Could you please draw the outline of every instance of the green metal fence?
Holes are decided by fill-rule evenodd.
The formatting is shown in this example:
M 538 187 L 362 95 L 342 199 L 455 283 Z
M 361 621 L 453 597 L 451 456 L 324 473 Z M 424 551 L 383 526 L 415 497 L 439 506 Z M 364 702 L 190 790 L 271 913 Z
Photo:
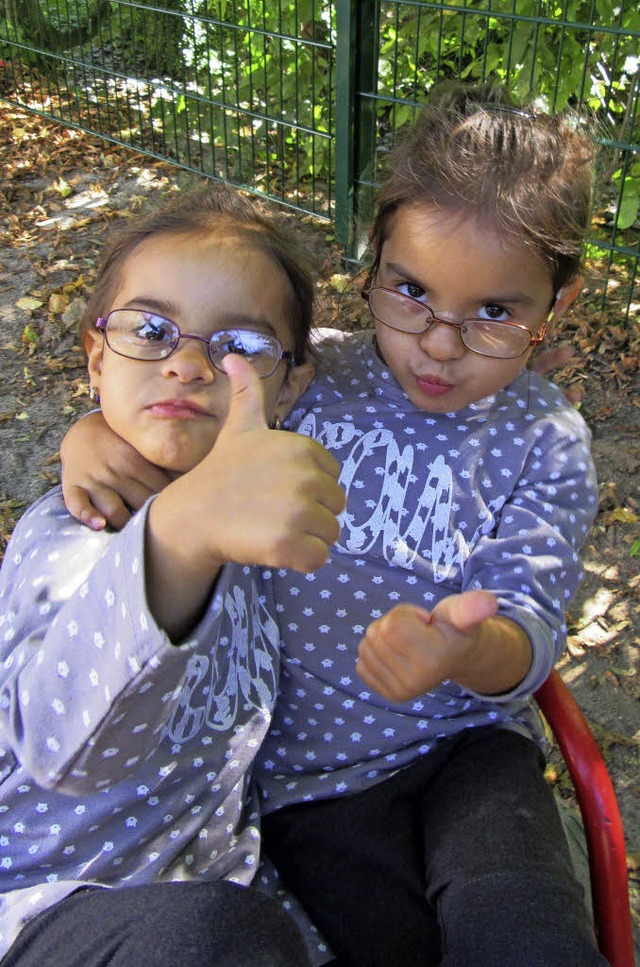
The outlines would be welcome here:
M 201 173 L 236 183 L 278 202 L 335 222 L 336 237 L 344 244 L 347 262 L 362 259 L 373 197 L 394 139 L 412 120 L 426 92 L 439 80 L 500 78 L 518 95 L 537 94 L 548 109 L 586 108 L 593 113 L 604 149 L 600 182 L 602 195 L 589 254 L 609 287 L 624 293 L 628 315 L 639 312 L 640 84 L 640 11 L 636 0 L 498 0 L 442 3 L 402 0 L 5 0 L 0 22 L 3 96 L 46 116 Z
M 0 28 L 0 57 L 4 60 L 4 95 L 45 115 L 203 174 L 242 185 L 268 197 L 327 218 L 332 218 L 334 66 L 334 10 L 332 2 L 253 0 L 7 0 Z

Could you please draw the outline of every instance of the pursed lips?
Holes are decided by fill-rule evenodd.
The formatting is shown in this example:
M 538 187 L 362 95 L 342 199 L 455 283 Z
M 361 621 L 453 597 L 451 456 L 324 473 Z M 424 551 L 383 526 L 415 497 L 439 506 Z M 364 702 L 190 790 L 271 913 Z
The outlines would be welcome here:
M 452 389 L 454 384 L 450 383 L 439 377 L 426 374 L 414 376 L 420 390 L 428 395 L 432 395 L 437 396 L 442 395 Z
M 149 405 L 146 409 L 155 417 L 166 418 L 192 419 L 200 416 L 211 417 L 212 415 L 208 410 L 193 401 L 186 399 L 176 399 L 172 399 L 159 401 Z

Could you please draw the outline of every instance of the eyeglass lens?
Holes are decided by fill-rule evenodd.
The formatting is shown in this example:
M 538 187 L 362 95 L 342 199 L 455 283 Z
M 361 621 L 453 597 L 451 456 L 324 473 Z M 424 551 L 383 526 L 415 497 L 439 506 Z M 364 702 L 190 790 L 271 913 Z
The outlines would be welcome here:
M 528 329 L 515 324 L 476 318 L 470 318 L 458 323 L 452 323 L 459 331 L 463 344 L 469 349 L 480 354 L 498 358 L 514 358 L 523 354 L 531 343 L 531 333 Z M 418 334 L 428 331 L 434 323 L 440 321 L 429 306 L 407 295 L 380 287 L 373 287 L 368 294 L 369 304 L 372 313 L 377 320 L 388 327 L 401 331 Z
M 113 310 L 106 318 L 106 333 L 107 343 L 114 352 L 130 358 L 142 360 L 160 360 L 168 357 L 177 347 L 181 338 L 195 338 L 207 344 L 209 356 L 214 366 L 223 372 L 222 361 L 231 353 L 244 355 L 262 377 L 271 375 L 284 355 L 279 340 L 269 334 L 247 329 L 225 329 L 214 332 L 208 339 L 190 334 L 182 334 L 176 323 L 159 315 L 139 310 Z

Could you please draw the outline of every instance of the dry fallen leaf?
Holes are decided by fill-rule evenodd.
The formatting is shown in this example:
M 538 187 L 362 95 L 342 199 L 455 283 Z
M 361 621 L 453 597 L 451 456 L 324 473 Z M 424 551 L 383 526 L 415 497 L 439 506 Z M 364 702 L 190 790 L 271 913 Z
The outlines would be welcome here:
M 48 308 L 51 313 L 55 315 L 59 315 L 63 313 L 68 306 L 69 300 L 67 296 L 59 292 L 53 292 L 49 298 Z
M 601 517 L 602 524 L 606 527 L 616 523 L 621 523 L 625 524 L 632 523 L 637 523 L 639 519 L 638 515 L 626 508 L 618 507 L 613 510 L 604 512 Z
M 34 311 L 42 306 L 43 302 L 39 299 L 28 296 L 24 296 L 17 300 L 15 304 L 18 308 L 28 311 Z

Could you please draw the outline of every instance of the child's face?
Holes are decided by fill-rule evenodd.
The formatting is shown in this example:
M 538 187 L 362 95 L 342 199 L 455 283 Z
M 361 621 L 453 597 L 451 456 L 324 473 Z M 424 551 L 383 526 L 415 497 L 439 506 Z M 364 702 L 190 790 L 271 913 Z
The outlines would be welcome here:
M 232 237 L 175 235 L 150 238 L 138 246 L 128 258 L 110 310 L 130 308 L 150 310 L 175 322 L 182 332 L 207 336 L 223 328 L 241 328 L 274 335 L 286 352 L 294 348 L 287 314 L 289 283 L 285 273 L 263 250 Z M 87 334 L 90 376 L 100 395 L 102 412 L 109 426 L 149 460 L 176 475 L 190 470 L 209 453 L 224 422 L 229 404 L 229 379 L 214 367 L 208 357 L 206 344 L 196 339 L 182 339 L 172 354 L 163 360 L 129 359 L 113 352 L 99 332 Z M 312 368 L 306 364 L 289 369 L 285 361 L 280 362 L 272 375 L 260 380 L 265 400 L 265 419 L 283 418 L 313 376 Z
M 403 206 L 394 214 L 389 234 L 382 247 L 380 265 L 373 284 L 412 296 L 429 305 L 438 317 L 455 322 L 474 317 L 525 325 L 535 337 L 546 321 L 554 295 L 550 270 L 525 244 L 506 244 L 495 229 L 476 220 L 427 207 Z M 526 364 L 530 350 L 515 358 L 503 359 L 481 355 L 466 348 L 456 327 L 434 323 L 428 331 L 418 334 L 395 330 L 376 320 L 376 335 L 379 353 L 414 405 L 429 413 L 453 412 L 497 391 L 509 383 Z M 554 317 L 560 315 L 568 303 L 562 293 L 554 308 Z

